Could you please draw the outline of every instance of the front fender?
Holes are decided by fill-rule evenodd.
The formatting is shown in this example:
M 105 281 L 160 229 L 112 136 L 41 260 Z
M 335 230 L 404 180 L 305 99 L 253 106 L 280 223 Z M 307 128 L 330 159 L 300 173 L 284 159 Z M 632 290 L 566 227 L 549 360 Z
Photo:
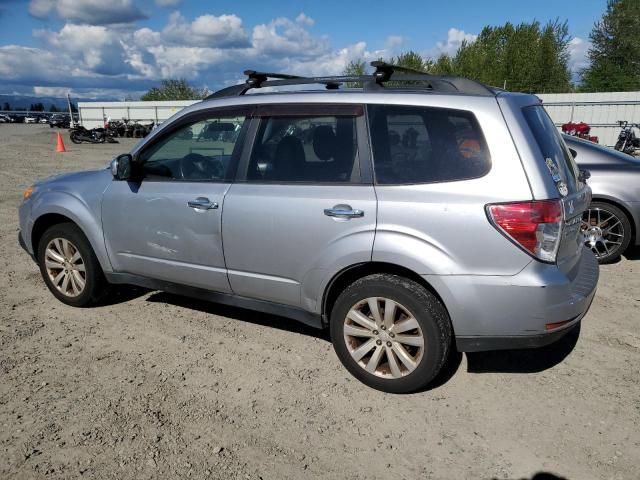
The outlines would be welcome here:
M 29 245 L 33 244 L 32 239 L 33 227 L 39 219 L 48 214 L 55 214 L 67 217 L 79 227 L 87 238 L 104 272 L 112 272 L 112 267 L 106 251 L 100 213 L 101 192 L 87 201 L 69 192 L 57 190 L 50 190 L 39 195 L 32 201 L 30 220 L 25 225 L 27 229 L 23 234 L 24 241 Z

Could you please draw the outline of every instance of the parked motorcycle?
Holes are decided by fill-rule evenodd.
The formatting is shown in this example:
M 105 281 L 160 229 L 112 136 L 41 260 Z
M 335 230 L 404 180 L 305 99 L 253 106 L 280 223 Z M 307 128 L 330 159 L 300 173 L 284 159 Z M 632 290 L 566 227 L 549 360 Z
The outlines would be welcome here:
M 636 157 L 640 157 L 640 139 L 635 135 L 634 128 L 640 128 L 640 124 L 631 124 L 626 121 L 618 121 L 619 126 L 621 127 L 621 131 L 618 137 L 618 139 L 614 147 L 617 150 Z
M 97 128 L 89 130 L 82 126 L 78 125 L 74 125 L 74 127 L 70 129 L 70 138 L 72 142 L 76 144 L 87 143 L 105 143 L 105 141 L 109 143 L 119 143 L 107 134 L 104 128 Z
M 584 139 L 588 140 L 595 143 L 599 143 L 599 138 L 596 136 L 591 136 L 590 133 L 591 126 L 584 122 L 569 122 L 561 125 L 562 132 L 568 135 L 575 136 Z

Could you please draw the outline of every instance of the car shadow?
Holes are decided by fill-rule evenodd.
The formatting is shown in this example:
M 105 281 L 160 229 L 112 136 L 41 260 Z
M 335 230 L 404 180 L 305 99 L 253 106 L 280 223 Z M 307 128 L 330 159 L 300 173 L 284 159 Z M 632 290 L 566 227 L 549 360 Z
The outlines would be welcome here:
M 622 255 L 628 260 L 640 260 L 640 246 L 634 246 L 636 247 L 631 247 L 627 249 L 625 253 Z
M 562 362 L 573 350 L 577 343 L 580 333 L 580 323 L 568 333 L 555 343 L 540 348 L 530 349 L 505 350 L 482 352 L 467 352 L 467 371 L 471 373 L 537 373 L 551 368 Z
M 197 311 L 220 316 L 244 322 L 299 334 L 321 339 L 330 342 L 328 329 L 323 330 L 312 327 L 298 321 L 284 317 L 246 309 L 225 305 L 159 291 L 149 296 L 146 300 L 150 302 L 166 303 Z
M 96 306 L 101 307 L 114 305 L 127 302 L 143 296 L 151 291 L 151 290 L 141 287 L 126 285 L 110 285 L 108 293 L 102 300 L 100 300 Z
M 518 479 L 521 480 L 569 480 L 568 477 L 561 477 L 549 472 L 539 472 L 530 478 L 530 479 L 526 477 Z M 498 480 L 498 478 L 493 476 L 492 480 Z

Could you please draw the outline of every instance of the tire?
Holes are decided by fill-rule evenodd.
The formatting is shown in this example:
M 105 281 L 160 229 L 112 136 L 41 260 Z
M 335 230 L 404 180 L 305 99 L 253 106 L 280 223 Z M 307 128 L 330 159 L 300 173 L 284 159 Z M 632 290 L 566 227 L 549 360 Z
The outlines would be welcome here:
M 76 144 L 80 144 L 83 142 L 77 136 L 75 132 L 71 132 L 70 134 L 70 138 L 73 143 Z
M 93 250 L 82 231 L 74 223 L 61 223 L 53 226 L 46 230 L 39 241 L 37 251 L 37 258 L 42 276 L 47 286 L 54 296 L 63 303 L 76 307 L 88 307 L 96 304 L 106 295 L 108 286 L 101 268 Z M 77 252 L 80 257 L 73 262 L 73 267 L 68 274 L 63 274 L 65 268 L 57 268 L 64 266 L 71 268 L 69 263 L 64 263 L 58 256 L 66 257 L 68 261 Z M 81 289 L 81 283 L 77 278 L 84 279 L 84 285 Z M 60 279 L 56 285 L 54 277 Z
M 632 228 L 628 216 L 619 208 L 609 203 L 594 201 L 583 215 L 582 231 L 585 238 L 585 245 L 594 252 L 600 264 L 605 264 L 617 261 L 629 245 L 632 235 Z
M 337 299 L 331 311 L 330 320 L 331 339 L 338 358 L 351 374 L 369 387 L 389 393 L 411 393 L 425 388 L 439 373 L 448 355 L 452 340 L 452 329 L 446 309 L 434 295 L 416 282 L 396 275 L 386 274 L 374 274 L 359 279 L 344 290 Z M 384 318 L 384 311 L 390 299 L 395 303 L 393 318 L 388 322 Z M 368 302 L 373 299 L 381 319 L 376 323 L 374 313 Z M 368 352 L 359 360 L 355 359 L 364 351 Z M 406 364 L 402 357 L 409 360 Z

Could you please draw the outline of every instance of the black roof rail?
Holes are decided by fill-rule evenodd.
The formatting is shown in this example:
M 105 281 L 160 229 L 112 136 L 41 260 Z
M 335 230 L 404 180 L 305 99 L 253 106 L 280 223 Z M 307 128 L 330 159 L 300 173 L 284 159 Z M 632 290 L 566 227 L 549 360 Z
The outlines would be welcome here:
M 205 100 L 243 95 L 248 91 L 254 88 L 312 84 L 324 84 L 327 89 L 337 89 L 344 83 L 361 83 L 365 91 L 371 90 L 386 89 L 385 83 L 391 81 L 398 82 L 412 82 L 411 89 L 421 88 L 414 84 L 419 83 L 423 84 L 422 89 L 441 92 L 461 93 L 488 96 L 495 96 L 497 91 L 479 82 L 462 77 L 433 75 L 409 68 L 391 64 L 381 61 L 374 61 L 370 63 L 375 69 L 373 75 L 352 75 L 305 77 L 281 73 L 260 72 L 253 70 L 247 70 L 243 73 L 248 76 L 245 83 L 227 87 L 217 91 L 205 98 Z

